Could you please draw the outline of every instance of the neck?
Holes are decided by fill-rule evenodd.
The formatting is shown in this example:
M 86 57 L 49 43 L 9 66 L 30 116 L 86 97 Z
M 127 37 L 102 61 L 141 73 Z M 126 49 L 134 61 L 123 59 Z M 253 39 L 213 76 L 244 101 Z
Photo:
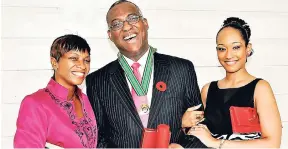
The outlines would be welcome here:
M 139 54 L 133 55 L 132 55 L 128 53 L 129 54 L 124 54 L 126 57 L 134 61 L 135 62 L 136 62 L 148 51 L 149 47 L 149 45 L 145 46 L 144 45 L 143 49 L 138 50 L 142 52 L 137 53 Z
M 74 100 L 71 98 L 74 98 L 76 89 L 75 85 L 73 88 L 69 89 L 68 90 L 67 100 Z
M 59 78 L 56 74 L 55 79 L 55 81 L 64 87 L 68 90 L 67 100 L 70 100 L 74 95 L 76 89 L 76 85 L 70 85 L 66 83 L 65 83 L 60 79 Z
M 137 62 L 144 54 L 140 55 L 139 55 L 132 57 L 127 57 L 130 59 L 134 61 L 135 62 Z
M 226 73 L 226 77 L 223 79 L 227 82 L 231 82 L 229 83 L 234 84 L 250 76 L 250 75 L 244 67 L 243 69 L 241 69 L 236 72 L 231 73 L 227 72 Z

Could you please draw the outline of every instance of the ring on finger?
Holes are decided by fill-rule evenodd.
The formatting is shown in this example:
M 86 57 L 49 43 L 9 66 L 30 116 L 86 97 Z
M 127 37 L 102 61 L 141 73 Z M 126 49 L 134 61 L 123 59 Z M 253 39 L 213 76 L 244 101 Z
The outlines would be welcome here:
M 192 134 L 192 131 L 195 131 L 195 127 L 191 127 L 191 128 L 188 132 L 187 134 L 190 135 Z
M 202 116 L 200 114 L 196 114 L 196 119 L 199 120 L 200 120 Z

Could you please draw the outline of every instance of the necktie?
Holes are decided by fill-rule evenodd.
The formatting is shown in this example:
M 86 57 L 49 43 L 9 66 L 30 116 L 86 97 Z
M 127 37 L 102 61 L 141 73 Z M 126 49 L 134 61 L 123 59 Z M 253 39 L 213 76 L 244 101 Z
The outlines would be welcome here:
M 149 112 L 149 108 L 147 96 L 138 96 L 135 91 L 133 87 L 132 88 L 132 92 L 131 90 L 132 97 L 138 113 L 142 122 L 143 125 L 146 129 L 148 122 Z M 141 85 L 141 82 L 142 78 L 140 72 L 139 74 L 139 70 L 140 64 L 136 62 L 134 64 L 133 62 L 132 66 L 133 72 L 135 76 Z

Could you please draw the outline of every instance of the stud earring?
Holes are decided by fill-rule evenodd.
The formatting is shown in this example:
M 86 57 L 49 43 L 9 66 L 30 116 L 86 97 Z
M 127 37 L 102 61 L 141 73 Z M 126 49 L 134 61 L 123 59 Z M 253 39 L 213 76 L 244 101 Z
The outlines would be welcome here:
M 57 71 L 59 69 L 54 65 L 53 69 L 54 67 L 54 71 Z

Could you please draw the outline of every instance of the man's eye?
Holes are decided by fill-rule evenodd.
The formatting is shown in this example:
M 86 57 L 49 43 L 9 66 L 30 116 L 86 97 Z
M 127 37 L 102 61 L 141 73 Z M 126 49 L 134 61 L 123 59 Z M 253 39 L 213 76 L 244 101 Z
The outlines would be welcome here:
M 139 17 L 140 16 L 133 15 L 132 16 L 128 16 L 130 17 L 126 20 L 130 22 L 134 22 L 138 21 Z
M 138 18 L 138 16 L 132 16 L 128 19 L 133 20 L 137 20 Z
M 121 22 L 114 22 L 114 24 L 113 22 L 111 26 L 113 27 L 117 27 L 121 26 Z

